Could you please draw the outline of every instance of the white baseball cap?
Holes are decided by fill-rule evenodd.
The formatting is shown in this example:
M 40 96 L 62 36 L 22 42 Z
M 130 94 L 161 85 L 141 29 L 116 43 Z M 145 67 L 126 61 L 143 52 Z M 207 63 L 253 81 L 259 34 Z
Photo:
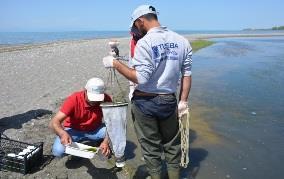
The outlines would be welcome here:
M 104 100 L 104 96 L 105 86 L 103 80 L 102 80 L 99 78 L 92 78 L 88 80 L 86 85 L 85 88 L 87 91 L 87 97 L 89 101 L 102 101 Z
M 133 12 L 131 16 L 131 22 L 130 27 L 131 29 L 135 21 L 136 20 L 140 17 L 146 14 L 149 14 L 150 13 L 158 15 L 158 13 L 154 7 L 150 5 L 140 5 L 140 6 L 136 8 Z

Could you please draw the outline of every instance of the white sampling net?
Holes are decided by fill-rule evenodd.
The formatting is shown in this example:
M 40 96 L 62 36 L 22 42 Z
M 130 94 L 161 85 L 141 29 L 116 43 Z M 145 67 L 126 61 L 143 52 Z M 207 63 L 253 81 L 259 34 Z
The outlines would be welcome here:
M 111 141 L 114 153 L 116 158 L 120 158 L 120 157 L 124 156 L 124 154 L 126 143 L 126 124 L 127 108 L 128 104 L 126 103 L 118 104 L 112 103 L 112 105 L 104 104 L 101 105 L 103 113 L 104 119 L 109 137 Z

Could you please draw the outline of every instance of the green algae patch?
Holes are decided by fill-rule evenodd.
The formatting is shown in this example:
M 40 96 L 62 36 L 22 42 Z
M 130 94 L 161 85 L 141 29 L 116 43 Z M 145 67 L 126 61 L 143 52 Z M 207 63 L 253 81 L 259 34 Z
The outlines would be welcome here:
M 192 45 L 193 52 L 195 52 L 201 49 L 209 46 L 215 43 L 213 41 L 203 40 L 197 40 L 192 42 L 191 43 L 191 47 Z

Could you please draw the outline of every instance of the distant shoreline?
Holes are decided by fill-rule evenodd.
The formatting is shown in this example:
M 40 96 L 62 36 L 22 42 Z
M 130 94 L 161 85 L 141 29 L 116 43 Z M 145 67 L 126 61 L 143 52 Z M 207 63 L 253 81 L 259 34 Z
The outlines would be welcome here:
M 243 29 L 243 31 L 272 31 L 270 30 L 275 31 L 279 31 L 284 30 L 284 26 L 275 26 L 271 28 L 262 29 L 258 29 L 250 28 Z
M 273 37 L 284 36 L 284 32 L 282 33 L 273 33 L 265 34 L 267 33 L 259 34 L 199 34 L 187 35 L 183 35 L 190 40 L 208 39 L 217 38 L 228 38 L 249 37 Z
M 98 40 L 107 39 L 118 39 L 116 40 L 125 39 L 130 39 L 130 37 L 116 37 L 118 38 L 113 37 L 109 38 L 108 37 L 104 38 L 89 39 L 71 40 L 62 40 L 51 42 L 46 43 L 30 44 L 9 45 L 0 45 L 0 53 L 16 51 L 26 50 L 34 48 L 40 48 L 54 46 L 71 43 L 69 44 L 88 42 L 94 42 Z M 206 40 L 214 38 L 223 38 L 252 37 L 273 37 L 284 36 L 284 32 L 282 33 L 273 33 L 253 34 L 249 34 L 251 33 L 245 34 L 196 34 L 182 35 L 187 38 L 190 42 L 198 40 Z

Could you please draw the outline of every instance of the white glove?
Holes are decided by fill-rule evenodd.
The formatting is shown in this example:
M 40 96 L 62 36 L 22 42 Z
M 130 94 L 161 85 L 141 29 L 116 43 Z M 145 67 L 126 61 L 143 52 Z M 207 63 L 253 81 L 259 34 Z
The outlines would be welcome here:
M 187 112 L 188 106 L 188 102 L 186 101 L 180 101 L 178 105 L 178 117 L 180 117 Z
M 132 99 L 135 88 L 134 85 L 130 85 L 132 86 L 129 86 L 129 101 L 131 101 L 131 99 Z
M 113 60 L 116 59 L 112 56 L 107 56 L 103 58 L 103 63 L 106 69 L 107 68 L 113 68 Z

